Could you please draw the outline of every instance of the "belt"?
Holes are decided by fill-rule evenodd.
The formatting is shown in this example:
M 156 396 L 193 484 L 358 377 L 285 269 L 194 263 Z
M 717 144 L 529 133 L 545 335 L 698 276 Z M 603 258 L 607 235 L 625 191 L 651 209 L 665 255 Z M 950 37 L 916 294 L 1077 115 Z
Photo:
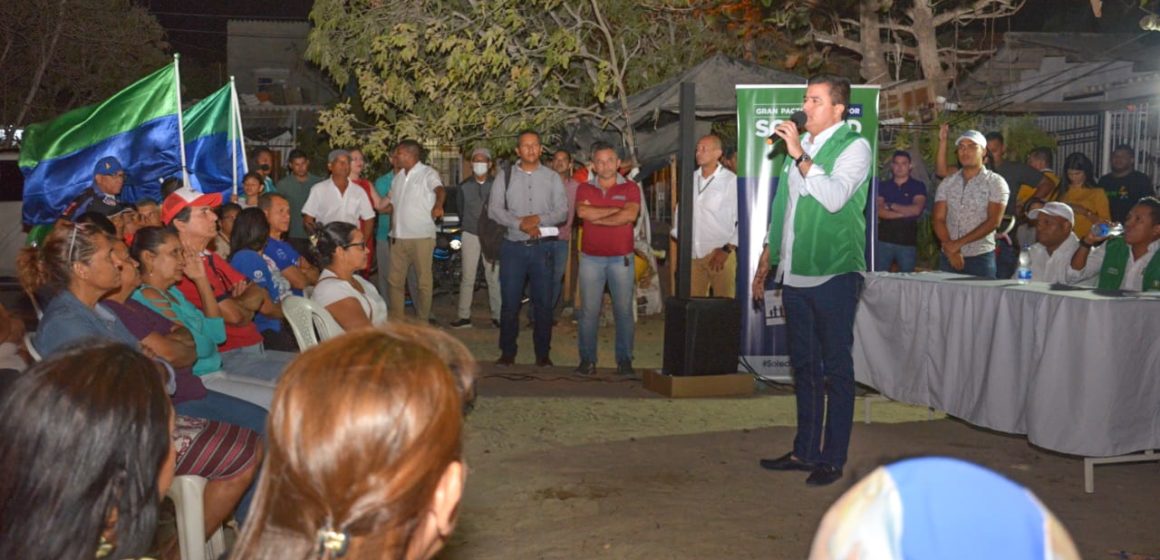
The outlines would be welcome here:
M 526 246 L 535 246 L 544 243 L 556 241 L 559 237 L 553 236 L 549 237 L 542 237 L 538 238 L 519 241 L 512 241 L 510 242 Z

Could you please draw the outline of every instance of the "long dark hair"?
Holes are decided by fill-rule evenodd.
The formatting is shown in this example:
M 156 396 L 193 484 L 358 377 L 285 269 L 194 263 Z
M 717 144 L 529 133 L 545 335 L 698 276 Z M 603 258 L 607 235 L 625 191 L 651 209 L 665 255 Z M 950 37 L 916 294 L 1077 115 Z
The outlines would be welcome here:
M 156 254 L 159 246 L 165 243 L 172 238 L 177 238 L 178 234 L 169 228 L 154 226 L 147 226 L 137 231 L 134 237 L 132 246 L 130 248 L 130 256 L 139 263 L 142 263 L 141 254 L 146 251 Z
M 356 228 L 353 224 L 337 221 L 328 223 L 316 229 L 315 233 L 311 238 L 311 251 L 316 265 L 320 268 L 326 268 L 333 262 L 335 253 L 338 249 L 347 247 Z
M 230 239 L 231 251 L 238 251 L 248 249 L 261 253 L 269 238 L 270 227 L 264 211 L 257 207 L 250 207 L 242 210 L 236 217 Z
M 1096 185 L 1096 179 L 1094 175 L 1094 166 L 1092 162 L 1085 154 L 1077 152 L 1073 152 L 1066 157 L 1064 162 L 1058 195 L 1057 199 L 1062 199 L 1070 188 L 1070 181 L 1067 176 L 1068 170 L 1078 170 L 1083 172 L 1085 176 L 1082 185 L 1085 188 L 1094 188 Z
M 158 478 L 172 444 L 168 425 L 172 411 L 155 362 L 122 344 L 100 344 L 56 355 L 35 365 L 15 380 L 0 399 L 0 524 L 0 558 L 19 558 L 23 560 L 93 558 L 101 536 L 115 512 L 116 558 L 139 557 L 148 551 L 155 531 L 160 497 Z

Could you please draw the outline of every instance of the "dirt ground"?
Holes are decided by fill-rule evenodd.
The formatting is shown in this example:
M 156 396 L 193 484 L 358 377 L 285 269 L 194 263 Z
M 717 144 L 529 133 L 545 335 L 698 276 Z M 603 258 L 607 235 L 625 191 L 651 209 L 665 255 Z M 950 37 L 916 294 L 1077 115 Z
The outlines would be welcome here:
M 755 395 L 747 398 L 670 400 L 644 390 L 638 381 L 620 379 L 606 369 L 594 380 L 580 380 L 569 373 L 576 363 L 576 329 L 566 318 L 555 329 L 552 357 L 558 368 L 495 367 L 497 333 L 477 305 L 476 328 L 451 331 L 470 346 L 484 364 L 477 407 L 468 418 L 466 448 L 469 476 L 458 527 L 441 557 L 447 560 L 603 558 L 805 558 L 822 513 L 859 477 L 883 462 L 911 456 L 940 455 L 963 458 L 991 468 L 1030 488 L 1067 526 L 1085 558 L 1108 558 L 1117 551 L 1160 557 L 1160 463 L 1097 466 L 1095 494 L 1083 493 L 1082 459 L 1034 448 L 1025 438 L 986 431 L 940 415 L 928 421 L 928 410 L 895 403 L 875 403 L 873 424 L 862 424 L 863 398 L 859 398 L 846 478 L 831 488 L 811 488 L 804 485 L 805 473 L 773 473 L 757 467 L 758 458 L 778 456 L 792 447 L 794 406 L 791 388 L 761 385 Z M 653 316 L 637 325 L 636 367 L 660 368 L 664 322 Z M 601 367 L 612 367 L 612 326 L 601 330 Z M 532 362 L 530 334 L 523 328 L 519 363 Z M 438 300 L 434 309 L 444 323 L 454 318 L 450 303 Z

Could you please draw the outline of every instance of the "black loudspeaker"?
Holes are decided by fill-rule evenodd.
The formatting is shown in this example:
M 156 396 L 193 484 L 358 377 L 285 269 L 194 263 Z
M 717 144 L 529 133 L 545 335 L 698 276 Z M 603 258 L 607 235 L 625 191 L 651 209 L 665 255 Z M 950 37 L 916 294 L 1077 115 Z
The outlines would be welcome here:
M 739 300 L 727 298 L 674 298 L 665 300 L 665 322 L 663 371 L 666 375 L 679 376 L 733 374 L 737 372 L 741 333 L 741 308 Z

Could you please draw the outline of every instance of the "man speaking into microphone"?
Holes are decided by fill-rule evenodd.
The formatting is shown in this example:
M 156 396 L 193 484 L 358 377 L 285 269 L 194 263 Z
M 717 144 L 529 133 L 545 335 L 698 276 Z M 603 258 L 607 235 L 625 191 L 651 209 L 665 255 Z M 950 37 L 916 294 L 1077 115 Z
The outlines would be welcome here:
M 849 79 L 825 75 L 809 79 L 802 108 L 807 118 L 803 136 L 794 122 L 784 121 L 773 132 L 784 143 L 785 155 L 772 205 L 768 244 L 760 257 L 753 283 L 754 299 L 763 299 L 766 276 L 775 267 L 782 291 L 797 409 L 797 430 L 792 450 L 777 459 L 761 459 L 762 468 L 780 471 L 809 471 L 806 483 L 813 486 L 829 485 L 842 477 L 853 421 L 855 386 L 852 353 L 854 316 L 863 281 L 860 272 L 865 270 L 866 219 L 864 212 L 868 194 L 872 156 L 869 142 L 845 122 L 851 89 Z

